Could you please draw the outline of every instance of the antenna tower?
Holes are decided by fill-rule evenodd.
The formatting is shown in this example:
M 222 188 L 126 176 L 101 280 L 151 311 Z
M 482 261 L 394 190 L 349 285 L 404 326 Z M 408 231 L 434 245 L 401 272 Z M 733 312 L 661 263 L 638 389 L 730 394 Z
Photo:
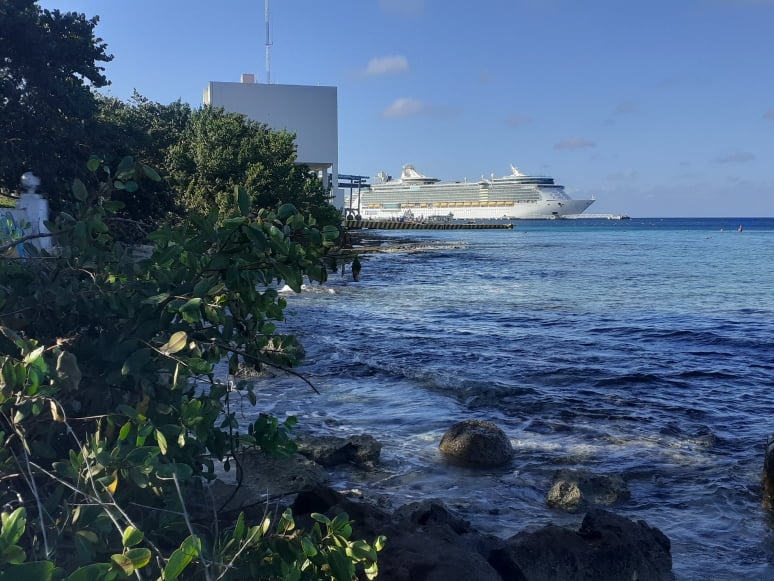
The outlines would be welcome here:
M 270 0 L 265 0 L 265 26 L 266 46 L 265 44 L 266 52 L 266 80 L 267 84 L 271 84 L 270 71 L 270 51 L 271 47 L 270 34 Z

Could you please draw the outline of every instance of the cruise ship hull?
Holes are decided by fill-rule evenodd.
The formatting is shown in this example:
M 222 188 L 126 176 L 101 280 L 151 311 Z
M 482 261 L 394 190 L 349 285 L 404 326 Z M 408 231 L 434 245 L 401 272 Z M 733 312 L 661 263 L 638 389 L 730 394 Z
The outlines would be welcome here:
M 549 177 L 524 175 L 512 166 L 512 175 L 475 182 L 445 182 L 419 174 L 411 165 L 405 165 L 400 180 L 393 181 L 382 173 L 379 177 L 381 181 L 362 190 L 355 206 L 349 209 L 349 213 L 359 215 L 362 219 L 383 220 L 488 220 L 549 219 L 581 214 L 596 200 L 592 199 L 575 200 L 569 197 L 562 186 L 557 184 Z

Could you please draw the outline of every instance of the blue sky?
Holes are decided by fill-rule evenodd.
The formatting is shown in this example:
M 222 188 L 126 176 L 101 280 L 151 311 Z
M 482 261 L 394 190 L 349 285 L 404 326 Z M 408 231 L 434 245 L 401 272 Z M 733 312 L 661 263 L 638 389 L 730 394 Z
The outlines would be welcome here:
M 512 162 L 526 173 L 552 175 L 574 197 L 597 196 L 591 211 L 645 216 L 774 216 L 774 0 L 480 0 L 474 3 L 460 0 L 272 0 L 271 5 L 271 82 L 337 86 L 339 102 L 339 172 L 374 176 L 380 169 L 397 176 L 403 163 L 413 163 L 422 173 L 445 179 L 475 179 L 484 174 L 506 175 Z M 266 81 L 264 0 L 131 0 L 44 0 L 40 6 L 101 16 L 97 31 L 115 58 L 105 69 L 112 84 L 105 92 L 126 100 L 134 90 L 161 104 L 179 99 L 198 107 L 208 81 L 238 81 L 242 73 L 256 73 L 260 82 Z

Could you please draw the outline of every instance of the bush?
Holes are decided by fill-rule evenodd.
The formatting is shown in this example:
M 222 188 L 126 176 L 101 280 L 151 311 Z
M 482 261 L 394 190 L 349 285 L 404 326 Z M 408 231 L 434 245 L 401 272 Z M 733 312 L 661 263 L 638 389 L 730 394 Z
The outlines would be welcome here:
M 27 248 L 28 259 L 0 259 L 0 499 L 4 504 L 0 542 L 0 579 L 34 575 L 38 580 L 66 577 L 71 580 L 124 578 L 141 570 L 141 578 L 257 579 L 352 579 L 357 571 L 371 578 L 376 574 L 377 553 L 384 541 L 350 540 L 351 528 L 347 514 L 331 520 L 316 514 L 312 531 L 298 531 L 289 510 L 277 519 L 267 515 L 251 527 L 242 514 L 232 523 L 215 523 L 192 515 L 185 502 L 215 476 L 215 462 L 228 460 L 239 447 L 258 446 L 277 454 L 294 449 L 288 433 L 295 419 L 282 423 L 262 413 L 256 421 L 242 427 L 230 406 L 234 397 L 257 403 L 250 384 L 225 381 L 243 366 L 294 366 L 301 351 L 294 337 L 277 334 L 276 322 L 282 320 L 286 301 L 274 290 L 285 283 L 298 292 L 304 279 L 322 282 L 327 275 L 320 259 L 339 234 L 334 227 L 319 229 L 290 205 L 253 212 L 244 189 L 235 189 L 235 210 L 230 216 L 193 216 L 182 227 L 166 227 L 150 234 L 144 254 L 115 240 L 111 231 L 121 204 L 111 198 L 114 189 L 133 190 L 144 180 L 159 178 L 152 169 L 126 157 L 114 172 L 93 158 L 88 168 L 103 179 L 92 192 L 77 180 L 72 187 L 74 214 L 60 213 L 48 226 L 58 242 L 56 255 Z

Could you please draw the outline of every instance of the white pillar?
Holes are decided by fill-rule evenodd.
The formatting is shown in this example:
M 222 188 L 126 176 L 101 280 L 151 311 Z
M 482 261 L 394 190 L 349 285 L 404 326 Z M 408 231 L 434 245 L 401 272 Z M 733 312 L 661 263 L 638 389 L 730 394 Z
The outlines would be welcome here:
M 30 224 L 30 231 L 26 234 L 47 234 L 50 232 L 45 225 L 49 215 L 48 202 L 41 194 L 26 192 L 21 195 L 15 207 L 26 215 L 26 219 Z M 52 241 L 50 236 L 38 238 L 31 241 L 34 245 L 43 250 L 50 251 L 52 247 Z

